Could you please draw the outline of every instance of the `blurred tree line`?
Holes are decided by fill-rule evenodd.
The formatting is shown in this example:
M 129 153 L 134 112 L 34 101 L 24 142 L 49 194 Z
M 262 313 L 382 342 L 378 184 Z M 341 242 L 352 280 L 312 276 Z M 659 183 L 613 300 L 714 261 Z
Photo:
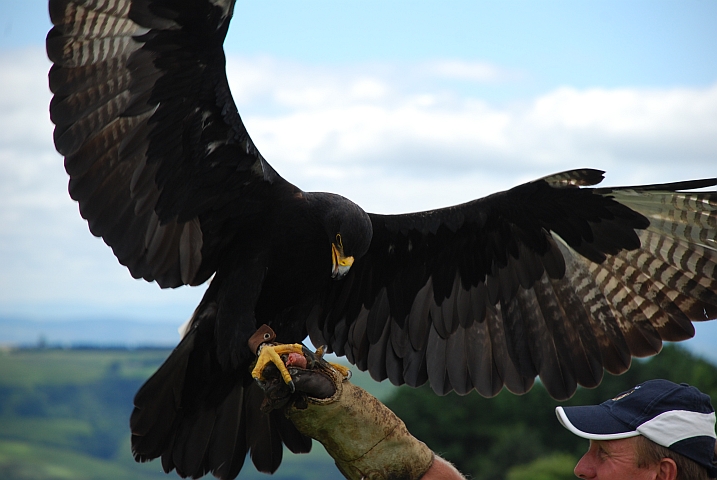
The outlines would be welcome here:
M 600 386 L 594 389 L 580 388 L 570 400 L 563 402 L 554 401 L 538 381 L 526 395 L 518 396 L 503 390 L 495 398 L 487 399 L 474 392 L 464 396 L 452 393 L 440 398 L 427 386 L 417 389 L 402 387 L 386 404 L 404 420 L 410 432 L 423 441 L 432 449 L 453 463 L 466 475 L 477 480 L 558 480 L 575 478 L 572 472 L 574 465 L 587 449 L 588 442 L 573 435 L 559 424 L 554 411 L 557 405 L 575 405 L 598 404 L 648 379 L 663 378 L 679 383 L 689 383 L 717 400 L 717 367 L 676 345 L 666 345 L 661 354 L 646 360 L 634 360 L 630 369 L 618 377 L 606 373 Z

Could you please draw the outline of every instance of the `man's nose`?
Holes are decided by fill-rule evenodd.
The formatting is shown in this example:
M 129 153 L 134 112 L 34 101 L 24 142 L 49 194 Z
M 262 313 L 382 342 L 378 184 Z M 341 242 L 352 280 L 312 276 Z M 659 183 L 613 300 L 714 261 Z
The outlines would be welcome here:
M 589 458 L 590 452 L 588 452 L 579 460 L 574 469 L 574 474 L 579 478 L 584 479 L 591 478 L 590 476 L 592 471 Z

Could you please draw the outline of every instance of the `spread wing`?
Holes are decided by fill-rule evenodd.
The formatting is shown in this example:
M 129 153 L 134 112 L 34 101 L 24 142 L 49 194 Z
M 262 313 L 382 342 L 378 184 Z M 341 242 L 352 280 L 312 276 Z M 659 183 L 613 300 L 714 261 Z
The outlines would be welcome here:
M 314 344 L 326 344 L 378 380 L 388 378 L 395 384 L 420 385 L 428 381 L 437 393 L 478 391 L 485 396 L 494 396 L 504 385 L 514 393 L 529 391 L 537 374 L 553 398 L 566 399 L 574 393 L 577 384 L 594 387 L 602 380 L 603 368 L 614 374 L 627 370 L 632 357 L 657 354 L 664 340 L 677 341 L 694 336 L 692 322 L 717 318 L 717 192 L 681 192 L 717 184 L 717 179 L 672 184 L 604 189 L 578 187 L 600 183 L 603 172 L 580 170 L 551 176 L 469 203 L 440 210 L 404 215 L 371 215 L 375 233 L 368 254 L 355 263 L 345 281 L 328 283 L 322 300 L 314 309 L 307 325 Z
M 49 4 L 53 28 L 47 36 L 47 53 L 54 64 L 48 77 L 53 97 L 49 113 L 56 126 L 54 137 L 57 150 L 65 157 L 65 167 L 70 176 L 69 190 L 94 235 L 102 237 L 134 277 L 154 281 L 164 288 L 203 283 L 215 270 L 219 251 L 234 238 L 245 219 L 262 213 L 265 196 L 295 191 L 262 158 L 247 133 L 228 90 L 223 44 L 233 9 L 232 0 L 195 2 L 191 5 L 163 0 L 147 1 L 51 0 Z

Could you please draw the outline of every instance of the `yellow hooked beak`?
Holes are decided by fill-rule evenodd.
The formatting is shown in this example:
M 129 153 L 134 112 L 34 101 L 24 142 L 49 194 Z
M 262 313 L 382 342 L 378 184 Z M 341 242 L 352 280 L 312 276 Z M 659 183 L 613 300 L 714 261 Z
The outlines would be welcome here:
M 337 247 L 336 244 L 332 243 L 332 278 L 337 279 L 341 278 L 347 274 L 355 259 L 351 256 L 345 257 L 343 254 L 343 249 L 341 246 Z

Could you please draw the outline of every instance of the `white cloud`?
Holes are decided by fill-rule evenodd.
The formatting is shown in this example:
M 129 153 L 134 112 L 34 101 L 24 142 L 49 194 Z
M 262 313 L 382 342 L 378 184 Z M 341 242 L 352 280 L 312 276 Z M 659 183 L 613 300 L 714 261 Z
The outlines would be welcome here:
M 344 194 L 371 211 L 396 212 L 433 208 L 470 200 L 552 172 L 586 166 L 608 170 L 609 184 L 667 181 L 715 175 L 717 152 L 717 85 L 700 89 L 590 89 L 558 88 L 529 101 L 501 104 L 459 93 L 443 80 L 501 81 L 501 69 L 488 65 L 445 62 L 432 70 L 424 64 L 394 67 L 389 65 L 357 65 L 334 68 L 297 64 L 273 58 L 228 58 L 229 82 L 248 129 L 264 156 L 288 180 L 307 190 L 326 190 Z M 201 289 L 159 293 L 156 286 L 133 280 L 116 261 L 107 246 L 91 236 L 66 192 L 67 181 L 60 156 L 54 152 L 47 108 L 50 98 L 45 77 L 49 66 L 41 49 L 0 55 L 0 266 L 0 313 L 11 311 L 21 305 L 67 306 L 69 312 L 81 303 L 103 309 L 164 309 L 164 316 L 185 318 L 199 299 Z
M 248 59 L 229 59 L 231 89 L 244 93 L 251 89 L 262 104 L 240 95 L 238 102 L 250 132 L 265 157 L 287 178 L 304 187 L 344 191 L 359 182 L 358 201 L 375 209 L 394 211 L 412 209 L 413 203 L 428 207 L 471 198 L 489 191 L 425 188 L 415 192 L 412 198 L 396 203 L 393 191 L 420 178 L 458 182 L 468 175 L 483 178 L 494 188 L 505 188 L 522 180 L 569 168 L 588 166 L 608 170 L 610 182 L 653 182 L 714 175 L 713 163 L 717 152 L 717 85 L 701 89 L 577 89 L 563 86 L 529 101 L 499 104 L 460 95 L 426 69 L 380 65 L 331 69 L 263 60 L 257 64 Z M 356 95 L 356 84 L 374 85 L 375 95 Z M 390 190 L 376 194 L 381 177 L 393 179 Z M 495 67 L 476 65 L 475 71 L 500 71 Z M 231 66 L 251 71 L 248 75 L 233 74 Z M 449 63 L 456 72 L 473 68 Z
M 40 48 L 0 54 L 0 178 L 0 314 L 20 314 L 72 316 L 96 313 L 109 313 L 121 309 L 130 316 L 182 320 L 190 314 L 200 297 L 202 291 L 185 289 L 173 292 L 159 292 L 158 286 L 132 280 L 126 269 L 118 264 L 111 251 L 101 240 L 93 237 L 79 215 L 77 205 L 67 195 L 67 176 L 64 171 L 62 157 L 55 152 L 52 140 L 53 126 L 49 119 L 48 108 L 51 97 L 47 84 L 47 73 L 51 65 Z

